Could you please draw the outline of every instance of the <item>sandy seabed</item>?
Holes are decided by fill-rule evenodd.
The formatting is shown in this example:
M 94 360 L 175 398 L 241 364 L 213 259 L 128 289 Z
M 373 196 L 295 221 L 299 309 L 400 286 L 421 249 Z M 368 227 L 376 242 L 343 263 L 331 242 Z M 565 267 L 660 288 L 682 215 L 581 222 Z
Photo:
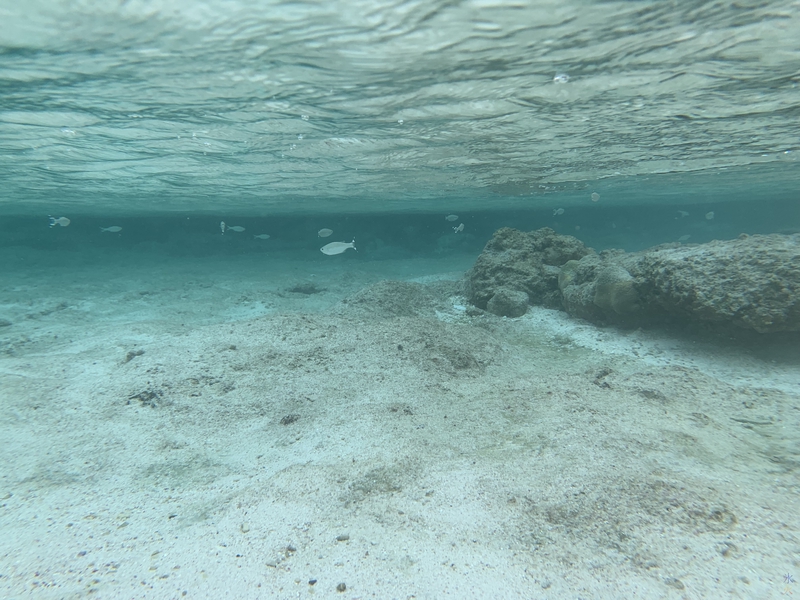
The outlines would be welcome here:
M 175 258 L 54 266 L 40 256 L 27 268 L 7 259 L 0 301 L 0 438 L 0 596 L 7 598 L 340 598 L 419 599 L 776 598 L 800 590 L 800 557 L 798 530 L 800 476 L 800 358 L 795 347 L 776 342 L 757 348 L 682 334 L 604 329 L 571 319 L 562 312 L 535 308 L 518 320 L 468 315 L 457 281 L 474 258 L 369 262 L 335 256 L 325 265 L 244 257 L 200 261 Z

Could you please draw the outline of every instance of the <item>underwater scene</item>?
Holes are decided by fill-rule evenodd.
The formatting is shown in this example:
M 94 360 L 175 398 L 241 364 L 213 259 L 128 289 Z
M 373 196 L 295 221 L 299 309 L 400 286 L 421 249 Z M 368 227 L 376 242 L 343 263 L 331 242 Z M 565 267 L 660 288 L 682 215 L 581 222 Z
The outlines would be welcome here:
M 0 597 L 12 599 L 480 599 L 769 599 L 800 595 L 800 7 L 796 0 L 657 1 L 531 0 L 130 1 L 0 0 Z

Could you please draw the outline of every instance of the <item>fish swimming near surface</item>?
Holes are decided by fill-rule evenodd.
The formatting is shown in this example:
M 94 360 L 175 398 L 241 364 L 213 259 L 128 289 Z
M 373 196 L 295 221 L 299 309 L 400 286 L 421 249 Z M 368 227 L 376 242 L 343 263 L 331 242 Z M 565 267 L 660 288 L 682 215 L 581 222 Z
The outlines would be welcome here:
M 351 243 L 341 242 L 332 242 L 322 247 L 320 250 L 323 254 L 330 255 L 335 255 L 340 254 L 351 248 L 357 251 L 355 244 L 355 239 Z
M 101 232 L 110 232 L 114 233 L 122 231 L 122 227 L 118 226 L 112 226 L 108 227 L 100 227 Z
M 226 226 L 226 231 L 230 231 L 231 230 L 235 232 L 239 232 L 240 233 L 245 231 L 245 228 L 241 226 Z
M 50 221 L 49 225 L 51 228 L 57 225 L 64 227 L 68 226 L 71 222 L 69 218 L 65 217 L 56 218 L 49 216 Z
M 256 239 L 261 239 L 265 240 L 270 238 L 270 235 L 268 234 L 260 234 L 258 235 L 257 235 L 252 236 Z
M 318 231 L 318 237 L 324 238 L 329 236 L 333 234 L 333 230 L 327 228 L 323 228 Z
M 559 209 L 554 209 L 553 214 L 553 216 L 559 216 L 563 214 L 564 214 L 565 210 L 562 208 L 557 208 Z
M 225 228 L 226 230 L 226 225 L 224 221 L 221 221 L 220 224 L 221 231 L 224 236 Z
M 452 222 L 458 220 L 458 215 L 452 214 L 445 216 L 445 218 L 446 220 Z

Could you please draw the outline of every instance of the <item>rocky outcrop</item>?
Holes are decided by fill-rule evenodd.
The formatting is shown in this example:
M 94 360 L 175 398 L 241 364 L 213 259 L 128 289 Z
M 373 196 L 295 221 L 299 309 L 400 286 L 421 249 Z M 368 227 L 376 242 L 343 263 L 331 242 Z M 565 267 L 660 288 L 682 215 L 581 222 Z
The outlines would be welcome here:
M 741 237 L 735 240 L 715 241 L 700 245 L 666 245 L 631 254 L 615 251 L 606 252 L 566 264 L 562 269 L 559 285 L 565 311 L 594 322 L 635 325 L 666 319 L 681 321 L 727 324 L 759 332 L 800 331 L 800 236 L 773 235 Z
M 529 297 L 527 293 L 520 291 L 512 290 L 505 288 L 501 288 L 487 301 L 487 310 L 496 315 L 514 318 L 526 314 L 529 303 Z
M 466 293 L 470 302 L 481 309 L 492 311 L 494 307 L 507 305 L 505 301 L 510 291 L 527 293 L 529 304 L 557 307 L 561 307 L 561 296 L 558 286 L 560 267 L 570 260 L 576 260 L 593 252 L 574 237 L 556 234 L 552 229 L 546 228 L 527 233 L 511 228 L 502 228 L 495 233 L 466 277 Z M 501 294 L 500 298 L 491 303 L 496 294 Z
M 472 291 L 469 299 L 478 306 L 488 294 L 504 288 L 527 291 L 526 287 L 537 290 L 537 295 L 529 292 L 530 303 L 552 306 L 557 304 L 572 315 L 597 323 L 630 326 L 646 325 L 663 320 L 730 325 L 763 333 L 800 330 L 800 235 L 742 235 L 737 240 L 715 241 L 700 245 L 669 244 L 634 253 L 613 250 L 597 253 L 585 248 L 571 236 L 560 236 L 546 229 L 528 233 L 500 230 L 502 244 L 490 242 L 468 276 L 467 289 Z M 550 287 L 552 270 L 532 248 L 534 239 L 546 241 L 546 249 L 565 249 L 555 261 L 584 249 L 584 255 L 565 260 L 558 269 L 556 294 Z M 509 265 L 501 265 L 504 259 L 510 260 Z

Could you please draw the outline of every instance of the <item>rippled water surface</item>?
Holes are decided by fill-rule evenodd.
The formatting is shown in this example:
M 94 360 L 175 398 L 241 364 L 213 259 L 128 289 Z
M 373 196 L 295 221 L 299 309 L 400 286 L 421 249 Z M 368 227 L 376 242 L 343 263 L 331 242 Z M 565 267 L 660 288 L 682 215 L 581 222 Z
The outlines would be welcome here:
M 541 205 L 544 194 L 561 194 L 561 202 L 584 202 L 597 191 L 606 203 L 704 201 L 711 199 L 782 198 L 797 191 L 800 143 L 800 3 L 785 0 L 724 2 L 442 1 L 237 2 L 139 1 L 134 2 L 1 1 L 0 6 L 0 209 L 7 213 L 31 213 L 56 204 L 75 211 L 133 213 L 230 210 L 251 214 L 319 212 L 429 210 Z

